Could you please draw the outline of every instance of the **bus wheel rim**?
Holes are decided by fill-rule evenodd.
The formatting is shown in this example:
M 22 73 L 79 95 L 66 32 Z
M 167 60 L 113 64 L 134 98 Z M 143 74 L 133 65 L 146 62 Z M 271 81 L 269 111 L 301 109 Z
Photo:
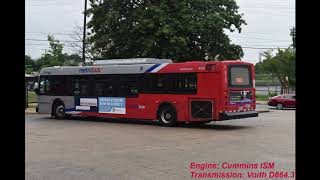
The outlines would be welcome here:
M 61 106 L 58 106 L 56 110 L 56 114 L 59 116 L 63 116 L 64 112 L 64 108 L 63 105 L 59 105 Z
M 172 117 L 171 113 L 167 111 L 163 111 L 161 114 L 161 120 L 165 123 L 167 124 L 171 123 L 171 117 Z

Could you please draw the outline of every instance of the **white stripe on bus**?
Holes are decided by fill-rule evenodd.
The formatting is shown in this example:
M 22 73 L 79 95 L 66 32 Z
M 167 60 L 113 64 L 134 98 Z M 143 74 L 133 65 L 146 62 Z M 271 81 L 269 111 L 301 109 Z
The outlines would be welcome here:
M 162 64 L 156 68 L 151 71 L 152 72 L 157 72 L 167 65 L 168 64 L 170 63 L 164 63 Z

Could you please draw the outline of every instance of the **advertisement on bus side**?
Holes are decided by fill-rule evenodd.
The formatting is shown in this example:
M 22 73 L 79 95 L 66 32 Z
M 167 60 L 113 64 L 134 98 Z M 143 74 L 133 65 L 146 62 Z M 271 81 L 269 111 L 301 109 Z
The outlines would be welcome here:
M 99 106 L 99 113 L 103 113 L 120 114 L 126 114 L 126 99 L 121 97 L 100 97 L 98 98 Z

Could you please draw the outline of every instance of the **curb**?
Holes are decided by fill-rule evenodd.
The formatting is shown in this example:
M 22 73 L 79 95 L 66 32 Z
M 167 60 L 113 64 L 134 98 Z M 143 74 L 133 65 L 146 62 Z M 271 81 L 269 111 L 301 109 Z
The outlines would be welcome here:
M 265 109 L 263 110 L 257 110 L 258 113 L 263 113 L 270 112 L 270 110 Z
M 257 102 L 256 103 L 256 104 L 265 105 L 267 105 L 268 102 L 266 101 L 259 101 Z
M 25 114 L 39 114 L 36 112 L 25 112 Z
M 36 109 L 34 108 L 29 108 L 25 109 L 25 114 L 37 114 Z

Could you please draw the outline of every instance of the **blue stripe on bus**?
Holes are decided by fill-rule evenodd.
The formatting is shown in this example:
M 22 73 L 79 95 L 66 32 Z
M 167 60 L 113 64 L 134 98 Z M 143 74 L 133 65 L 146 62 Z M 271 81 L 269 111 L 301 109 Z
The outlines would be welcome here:
M 75 108 L 68 108 L 70 109 L 65 109 L 65 112 L 73 111 L 77 111 L 76 110 Z
M 156 64 L 154 65 L 145 71 L 146 72 L 150 72 L 162 64 Z

